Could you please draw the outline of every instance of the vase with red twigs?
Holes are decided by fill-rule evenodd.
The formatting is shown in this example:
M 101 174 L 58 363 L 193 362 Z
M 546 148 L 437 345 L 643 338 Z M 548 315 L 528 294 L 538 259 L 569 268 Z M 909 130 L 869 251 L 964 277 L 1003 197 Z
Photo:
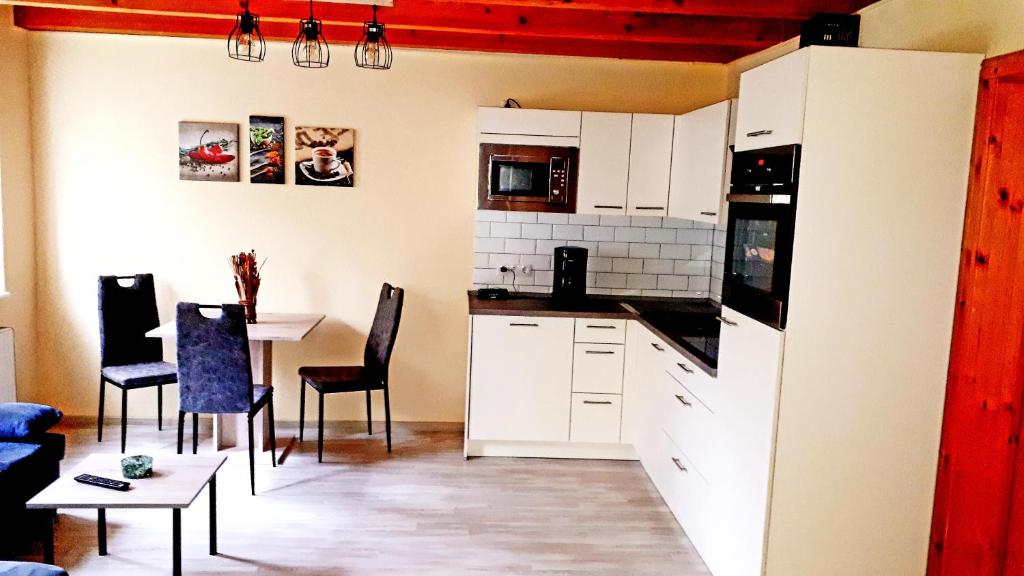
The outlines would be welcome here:
M 256 307 L 257 295 L 261 280 L 261 270 L 266 261 L 261 264 L 257 264 L 255 250 L 248 252 L 241 252 L 230 257 L 233 270 L 235 287 L 239 297 L 239 303 L 244 307 L 246 322 L 254 325 L 257 321 Z

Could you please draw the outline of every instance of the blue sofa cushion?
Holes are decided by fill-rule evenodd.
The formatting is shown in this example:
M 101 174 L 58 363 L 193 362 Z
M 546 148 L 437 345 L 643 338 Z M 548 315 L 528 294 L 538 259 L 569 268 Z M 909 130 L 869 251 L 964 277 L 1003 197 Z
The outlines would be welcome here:
M 19 463 L 24 461 L 34 454 L 42 450 L 42 446 L 38 444 L 19 443 L 9 442 L 0 442 L 0 474 L 3 474 Z
M 46 564 L 26 562 L 0 561 L 0 576 L 67 576 L 67 572 L 63 569 L 58 567 Z
M 13 439 L 21 439 L 43 434 L 60 421 L 63 415 L 60 411 L 49 406 L 29 403 L 0 403 L 0 438 Z

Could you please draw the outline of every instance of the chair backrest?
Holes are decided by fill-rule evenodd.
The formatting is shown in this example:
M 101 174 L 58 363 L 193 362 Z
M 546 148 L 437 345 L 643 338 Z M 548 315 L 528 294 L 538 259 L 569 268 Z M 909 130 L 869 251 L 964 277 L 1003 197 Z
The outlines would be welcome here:
M 381 290 L 377 308 L 372 326 L 367 341 L 364 353 L 364 367 L 374 378 L 387 379 L 391 356 L 397 336 L 403 306 L 404 290 L 384 283 Z
M 133 277 L 100 276 L 98 283 L 98 302 L 101 356 L 101 367 L 162 361 L 163 356 L 161 339 L 145 337 L 146 332 L 159 326 L 159 318 L 155 294 L 153 274 L 138 274 Z M 130 286 L 122 286 L 117 280 L 133 278 L 135 282 Z
M 219 306 L 202 306 L 197 303 L 178 303 L 176 317 L 179 402 L 180 411 L 198 413 L 240 413 L 249 411 L 253 402 L 252 372 L 248 339 L 243 306 L 236 304 L 226 304 Z M 220 317 L 208 318 L 201 313 L 200 309 L 220 309 Z

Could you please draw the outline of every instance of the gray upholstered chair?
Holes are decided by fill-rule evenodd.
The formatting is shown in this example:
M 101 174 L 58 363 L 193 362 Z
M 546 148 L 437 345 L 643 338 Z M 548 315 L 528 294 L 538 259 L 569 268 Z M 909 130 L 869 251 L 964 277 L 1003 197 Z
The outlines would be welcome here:
M 191 303 L 178 303 L 176 316 L 179 383 L 178 453 L 182 454 L 184 421 L 185 413 L 193 413 L 193 454 L 197 451 L 197 414 L 247 414 L 248 425 L 250 477 L 252 494 L 255 495 L 254 418 L 264 406 L 268 410 L 272 456 L 272 465 L 276 467 L 276 438 L 274 424 L 273 387 L 253 384 L 249 345 L 243 305 L 225 304 L 221 306 L 208 306 Z M 220 317 L 208 318 L 201 313 L 202 309 L 216 309 L 221 311 Z
M 322 462 L 323 455 L 324 409 L 324 395 L 342 392 L 366 392 L 366 401 L 368 434 L 372 434 L 371 390 L 383 390 L 384 396 L 387 451 L 391 453 L 391 425 L 388 377 L 390 361 L 397 335 L 403 307 L 404 290 L 384 283 L 381 290 L 376 312 L 364 351 L 364 362 L 362 366 L 335 366 L 303 367 L 299 368 L 300 382 L 300 400 L 299 441 L 303 440 L 306 384 L 319 393 L 318 412 L 318 461 Z
M 158 429 L 162 429 L 162 386 L 178 382 L 176 365 L 163 361 L 163 347 L 160 339 L 145 337 L 146 332 L 159 326 L 153 274 L 138 274 L 134 276 L 101 276 L 98 283 L 101 360 L 97 439 L 102 442 L 105 395 L 105 383 L 111 383 L 122 390 L 121 415 L 121 452 L 125 453 L 128 390 L 157 386 L 158 398 Z M 132 286 L 122 286 L 118 280 L 134 279 Z

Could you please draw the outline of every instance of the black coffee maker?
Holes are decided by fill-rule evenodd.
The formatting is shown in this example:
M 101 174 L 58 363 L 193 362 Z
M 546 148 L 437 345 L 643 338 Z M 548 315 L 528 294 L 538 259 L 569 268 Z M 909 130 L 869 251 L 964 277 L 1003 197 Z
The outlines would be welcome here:
M 571 299 L 582 298 L 586 296 L 586 278 L 588 251 L 585 247 L 562 246 L 554 248 L 554 280 L 552 296 L 557 299 Z

